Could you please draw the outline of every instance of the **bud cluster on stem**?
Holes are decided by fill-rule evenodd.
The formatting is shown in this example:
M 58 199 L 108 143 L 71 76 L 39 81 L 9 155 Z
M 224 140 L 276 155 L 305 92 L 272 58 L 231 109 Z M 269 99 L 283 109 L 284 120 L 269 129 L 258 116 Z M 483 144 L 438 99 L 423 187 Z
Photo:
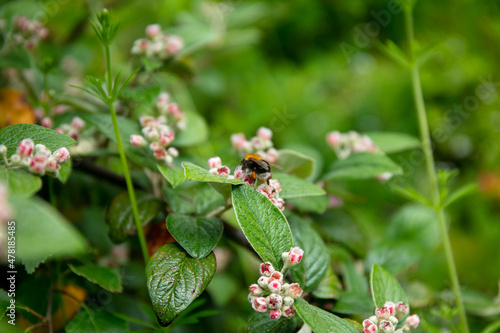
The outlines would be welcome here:
M 243 133 L 235 133 L 231 135 L 231 142 L 234 148 L 243 156 L 249 153 L 255 153 L 260 155 L 265 160 L 272 164 L 272 163 L 276 163 L 279 157 L 279 152 L 273 146 L 272 138 L 273 132 L 268 128 L 264 127 L 260 127 L 257 131 L 257 135 L 249 140 L 248 141 Z
M 295 314 L 294 299 L 301 297 L 303 291 L 298 283 L 288 283 L 284 282 L 284 274 L 287 268 L 300 262 L 304 251 L 297 247 L 290 249 L 290 252 L 283 253 L 283 259 L 285 264 L 281 272 L 275 270 L 272 264 L 268 262 L 262 263 L 260 267 L 261 276 L 256 283 L 249 286 L 250 293 L 248 299 L 255 311 L 260 312 L 267 312 L 271 319 L 278 319 L 283 316 L 287 318 L 292 318 Z
M 140 147 L 148 145 L 150 149 L 153 153 L 157 161 L 161 162 L 168 166 L 173 166 L 173 161 L 179 154 L 178 150 L 173 147 L 169 147 L 175 138 L 175 134 L 174 129 L 181 130 L 185 129 L 185 116 L 176 103 L 171 103 L 169 94 L 164 92 L 159 95 L 156 104 L 157 113 L 161 114 L 157 117 L 143 115 L 139 118 L 142 129 L 142 135 L 134 134 L 130 136 L 130 142 L 133 146 Z
M 174 35 L 164 34 L 160 25 L 158 24 L 151 24 L 146 27 L 146 38 L 142 38 L 135 40 L 131 52 L 134 55 L 141 55 L 146 57 L 163 61 L 168 59 L 177 54 L 184 46 L 184 41 L 180 36 Z
M 5 145 L 0 145 L 0 156 L 1 160 L 6 166 L 23 168 L 37 175 L 43 175 L 47 173 L 53 176 L 57 177 L 60 169 L 60 165 L 66 163 L 70 156 L 68 149 L 64 147 L 53 152 L 44 145 L 42 144 L 36 144 L 30 139 L 23 139 L 18 145 L 16 153 L 7 158 L 7 149 Z
M 326 134 L 326 142 L 335 152 L 338 158 L 341 160 L 348 158 L 353 153 L 360 153 L 365 152 L 377 154 L 384 154 L 367 135 L 362 135 L 355 131 L 350 131 L 346 133 L 341 133 L 337 131 L 332 131 Z M 383 183 L 394 176 L 390 173 L 383 173 L 376 178 Z
M 400 333 L 409 331 L 417 327 L 420 321 L 418 315 L 409 315 L 409 306 L 401 302 L 395 304 L 392 302 L 386 302 L 383 307 L 376 309 L 375 315 L 363 321 L 363 331 L 366 333 L 375 333 L 379 332 L 388 333 Z
M 25 16 L 15 16 L 13 20 L 12 28 L 9 35 L 11 40 L 5 41 L 7 45 L 11 45 L 14 47 L 22 46 L 24 48 L 29 51 L 33 51 L 39 44 L 42 40 L 48 38 L 49 34 L 49 30 L 39 21 L 35 19 L 31 20 Z M 0 31 L 5 30 L 7 27 L 6 21 L 2 19 L 0 21 Z

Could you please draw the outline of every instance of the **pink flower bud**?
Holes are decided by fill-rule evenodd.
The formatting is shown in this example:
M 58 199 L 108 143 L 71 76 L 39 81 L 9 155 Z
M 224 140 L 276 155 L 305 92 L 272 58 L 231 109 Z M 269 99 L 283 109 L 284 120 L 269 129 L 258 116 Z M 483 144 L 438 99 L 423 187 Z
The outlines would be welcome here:
M 13 164 L 17 164 L 21 162 L 22 158 L 19 154 L 12 154 L 10 158 L 10 162 Z
M 1 156 L 5 157 L 7 152 L 7 147 L 4 145 L 0 145 L 0 156 Z
M 172 115 L 177 119 L 183 117 L 183 113 L 179 107 L 177 103 L 172 103 L 168 105 L 168 112 Z
M 260 287 L 264 289 L 268 289 L 269 279 L 268 277 L 262 276 L 258 279 L 258 281 L 257 282 Z
M 179 155 L 179 153 L 177 149 L 173 147 L 172 147 L 167 150 L 168 154 L 172 156 L 173 157 L 178 157 Z
M 75 130 L 80 131 L 84 128 L 85 124 L 85 121 L 79 117 L 77 117 L 77 116 L 73 118 L 71 124 L 72 126 Z
M 371 321 L 367 319 L 368 320 L 364 320 L 363 323 L 364 332 L 367 333 L 375 333 L 379 330 L 378 329 L 376 325 L 376 324 Z
M 149 126 L 145 127 L 142 130 L 143 135 L 150 141 L 158 141 L 160 133 L 159 132 L 156 128 Z
M 40 122 L 41 126 L 48 128 L 51 128 L 53 125 L 52 119 L 48 117 L 43 118 Z
M 45 171 L 49 172 L 53 172 L 56 173 L 60 168 L 60 166 L 56 158 L 52 157 L 49 157 L 47 160 L 46 166 L 45 167 Z
M 244 177 L 244 173 L 241 167 L 242 166 L 238 166 L 234 171 L 234 177 L 237 179 L 242 179 Z
M 148 40 L 144 38 L 140 38 L 142 39 L 135 40 L 134 43 L 134 44 L 131 50 L 131 53 L 135 55 L 145 54 L 151 44 L 152 43 Z
M 420 321 L 419 316 L 415 314 L 410 316 L 409 316 L 406 321 L 406 326 L 407 324 L 409 328 L 415 328 L 419 325 Z
M 396 305 L 396 317 L 397 319 L 401 319 L 406 316 L 409 312 L 409 308 L 405 303 L 401 302 L 400 302 Z
M 273 164 L 277 162 L 279 157 L 279 151 L 274 148 L 270 148 L 266 153 L 265 156 L 265 160 L 271 164 Z
M 293 298 L 289 296 L 285 296 L 284 298 L 283 296 L 283 306 L 292 306 L 294 304 L 294 300 Z M 282 287 L 282 289 L 286 287 L 287 288 L 289 288 L 290 287 L 285 285 L 287 284 L 283 284 Z
M 283 299 L 281 295 L 273 293 L 268 296 L 266 300 L 267 300 L 267 304 L 269 309 L 281 309 L 281 308 L 283 304 Z
M 304 252 L 303 250 L 298 247 L 292 247 L 289 252 L 283 254 L 283 258 L 287 260 L 285 261 L 291 266 L 298 264 L 302 259 Z
M 336 131 L 332 131 L 327 134 L 326 139 L 327 142 L 331 147 L 335 147 L 333 148 L 340 146 L 340 145 L 342 141 L 342 135 L 340 132 Z
M 282 284 L 279 280 L 273 280 L 275 281 L 270 281 L 268 285 L 268 289 L 273 293 L 280 293 Z
M 52 113 L 55 115 L 63 114 L 64 113 L 68 110 L 68 106 L 66 105 L 58 105 L 53 108 Z
M 141 135 L 137 135 L 135 134 L 130 136 L 130 142 L 133 146 L 140 147 L 145 146 L 146 144 L 146 140 Z
M 232 134 L 230 138 L 233 146 L 234 147 L 238 150 L 240 150 L 245 149 L 248 144 L 244 134 L 242 133 L 234 133 L 236 134 Z
M 67 148 L 63 147 L 55 151 L 52 156 L 56 158 L 59 163 L 60 164 L 64 164 L 69 159 L 70 155 L 70 154 Z
M 257 297 L 252 300 L 252 306 L 255 311 L 260 312 L 266 312 L 267 310 L 267 306 L 266 299 L 262 297 Z
M 166 43 L 166 52 L 169 54 L 173 55 L 179 52 L 182 48 L 184 44 L 183 40 L 182 38 L 178 36 L 172 35 L 171 37 L 170 35 Z
M 223 177 L 227 178 L 228 177 L 230 173 L 230 169 L 226 166 L 222 166 L 217 169 L 217 175 Z
M 275 270 L 272 264 L 268 262 L 267 262 L 260 264 L 260 271 L 261 275 L 263 275 L 267 277 L 270 277 L 275 271 Z
M 390 321 L 384 320 L 380 322 L 379 327 L 382 332 L 386 333 L 390 333 L 394 332 L 394 326 Z
M 59 133 L 64 134 L 63 130 L 60 128 L 56 128 L 55 131 Z
M 160 148 L 160 144 L 157 142 L 152 142 L 149 146 L 150 150 L 154 152 L 156 149 Z
M 277 192 L 281 192 L 282 188 L 282 186 L 279 180 L 275 179 L 270 179 L 269 181 L 269 185 Z
M 383 307 L 376 309 L 375 313 L 378 319 L 381 320 L 387 320 L 390 316 L 391 315 L 387 308 L 386 307 Z
M 29 139 L 23 139 L 19 144 L 17 148 L 17 153 L 22 156 L 30 156 L 32 153 L 34 149 L 34 144 L 33 140 Z
M 154 154 L 155 158 L 159 161 L 164 161 L 167 155 L 167 153 L 165 149 L 166 148 L 160 147 L 154 150 Z
M 250 185 L 250 186 L 254 184 L 255 180 L 253 179 L 251 175 L 246 175 L 243 177 L 243 181 L 247 184 Z
M 42 174 L 44 173 L 46 164 L 47 164 L 47 157 L 43 155 L 37 154 L 35 154 L 31 160 L 31 162 L 29 166 L 30 171 L 34 172 L 32 173 Z
M 389 314 L 389 316 L 393 316 L 394 315 L 396 311 L 396 307 L 394 303 L 389 301 L 385 303 L 384 306 Z
M 160 105 L 167 105 L 170 101 L 170 95 L 166 92 L 162 92 L 158 97 L 157 102 L 157 106 Z
M 277 271 L 276 271 L 272 273 L 269 279 L 270 284 L 273 281 L 280 281 L 278 282 L 283 283 L 283 274 L 281 272 Z
M 161 130 L 159 134 L 159 139 L 160 145 L 165 146 L 166 146 L 170 145 L 173 140 L 175 139 L 175 135 L 173 131 L 165 131 Z
M 266 141 L 271 140 L 273 134 L 271 129 L 264 127 L 260 127 L 257 132 L 257 135 L 261 140 Z
M 255 296 L 259 296 L 263 293 L 263 289 L 258 285 L 257 284 L 253 284 L 249 286 L 250 293 Z
M 34 110 L 34 114 L 36 119 L 39 120 L 43 119 L 45 116 L 45 111 L 41 108 L 35 108 Z
M 295 313 L 295 308 L 292 306 L 284 306 L 282 309 L 282 315 L 288 318 L 290 318 L 294 317 Z
M 271 319 L 276 320 L 280 318 L 281 316 L 281 310 L 275 309 L 269 311 L 269 315 Z
M 49 30 L 46 28 L 40 28 L 37 32 L 39 38 L 44 39 L 48 38 L 49 34 Z
M 221 161 L 220 157 L 216 156 L 211 158 L 208 161 L 208 165 L 210 169 L 217 168 L 219 168 L 221 165 Z
M 41 144 L 36 144 L 34 148 L 34 150 L 37 154 L 42 156 L 49 157 L 52 153 L 45 145 Z
M 287 294 L 293 298 L 296 298 L 301 296 L 303 291 L 298 283 L 291 283 L 287 291 Z
M 151 24 L 146 27 L 146 34 L 148 37 L 153 39 L 154 38 L 158 36 L 161 32 L 161 26 L 158 24 Z
M 393 174 L 389 172 L 384 172 L 386 173 L 383 173 L 377 176 L 377 179 L 381 182 L 385 182 L 392 178 L 393 176 Z
M 172 156 L 168 155 L 166 156 L 164 161 L 166 165 L 170 167 L 173 166 L 173 160 Z
M 145 115 L 141 116 L 139 120 L 142 128 L 149 126 L 151 122 L 154 122 L 155 118 L 151 116 L 143 116 Z

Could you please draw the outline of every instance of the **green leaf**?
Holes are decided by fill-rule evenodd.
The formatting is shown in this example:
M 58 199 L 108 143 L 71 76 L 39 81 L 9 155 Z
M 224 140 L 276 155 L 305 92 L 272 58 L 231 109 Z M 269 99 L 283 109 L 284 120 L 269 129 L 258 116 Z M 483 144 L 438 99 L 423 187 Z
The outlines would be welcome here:
M 103 333 L 122 333 L 127 331 L 128 329 L 126 321 L 116 317 L 109 312 L 101 311 L 93 311 L 89 314 L 87 310 L 82 310 L 75 316 L 71 322 L 67 325 L 66 330 L 67 333 L 84 333 L 88 332 Z
M 72 163 L 71 158 L 69 158 L 66 163 L 62 164 L 57 178 L 58 178 L 63 184 L 67 182 L 68 179 L 72 169 Z
M 141 134 L 141 129 L 139 123 L 137 122 L 123 117 L 117 116 L 117 121 L 120 134 L 124 149 L 127 156 L 132 160 L 139 165 L 145 166 L 152 170 L 157 170 L 157 162 L 149 147 L 135 147 L 130 144 L 130 136 L 134 134 Z M 93 114 L 82 114 L 81 118 L 93 125 L 115 144 L 117 141 L 114 130 L 111 117 L 109 114 L 99 114 L 95 113 Z
M 489 325 L 480 332 L 483 333 L 493 333 L 498 332 L 499 329 L 500 331 L 500 320 L 497 320 Z
M 342 284 L 330 265 L 327 265 L 327 272 L 325 276 L 321 281 L 317 287 L 312 293 L 315 297 L 323 299 L 338 299 L 342 288 Z
M 408 185 L 399 185 L 396 181 L 393 181 L 389 182 L 389 187 L 395 192 L 399 194 L 407 199 L 421 203 L 428 206 L 433 207 L 433 204 L 419 192 Z
M 346 292 L 342 293 L 339 299 L 335 304 L 332 310 L 337 313 L 348 314 L 371 313 L 375 310 L 371 298 L 366 294 L 361 294 L 356 291 L 354 292 Z
M 406 296 L 398 281 L 388 272 L 381 266 L 374 264 L 372 268 L 371 277 L 371 286 L 373 301 L 376 308 L 383 307 L 386 302 L 389 301 L 394 303 L 403 302 L 409 304 Z
M 37 192 L 41 188 L 42 184 L 40 177 L 33 175 L 26 171 L 22 170 L 14 169 L 10 169 L 0 166 L 0 183 L 7 185 L 8 189 L 9 195 L 13 195 L 23 197 L 29 197 Z
M 207 140 L 208 136 L 208 128 L 206 123 L 203 117 L 196 113 L 192 112 L 186 112 L 185 114 L 186 128 L 178 133 L 172 145 L 178 147 L 183 147 L 197 145 L 203 143 Z
M 112 241 L 116 243 L 120 243 L 127 239 L 128 236 L 134 234 L 136 231 L 136 227 L 133 215 L 128 192 L 124 191 L 114 198 L 110 204 L 106 213 L 106 220 L 110 227 L 108 234 Z M 149 223 L 160 211 L 162 207 L 161 202 L 157 200 L 155 196 L 147 193 L 136 191 L 136 200 L 139 212 L 140 220 L 143 226 Z
M 4 318 L 3 317 L 7 311 L 7 307 L 11 304 L 10 299 L 11 299 L 6 291 L 2 289 L 0 289 L 0 318 Z
M 407 150 L 419 148 L 422 145 L 419 139 L 412 136 L 404 133 L 390 132 L 370 132 L 366 134 L 375 144 L 380 150 L 387 154 L 390 154 Z
M 243 184 L 244 182 L 239 179 L 231 179 L 211 174 L 208 170 L 205 169 L 190 162 L 182 162 L 182 167 L 183 165 L 185 175 L 188 180 L 192 180 L 204 182 L 212 182 L 226 184 Z
M 314 332 L 328 332 L 357 333 L 357 330 L 349 322 L 330 313 L 314 306 L 310 304 L 301 298 L 296 299 L 294 304 L 297 311 L 301 318 L 311 327 Z
M 464 186 L 451 193 L 445 200 L 443 204 L 443 208 L 447 207 L 451 204 L 460 199 L 477 191 L 478 189 L 477 184 L 468 184 Z
M 162 164 L 157 164 L 157 168 L 172 186 L 174 188 L 175 188 L 181 184 L 184 180 L 185 179 L 184 170 L 181 169 L 177 167 L 168 167 Z
M 295 245 L 304 250 L 304 256 L 300 263 L 290 268 L 291 274 L 293 281 L 298 282 L 305 292 L 309 292 L 315 289 L 326 275 L 330 262 L 329 252 L 319 234 L 303 220 L 295 215 L 289 216 L 289 221 Z
M 298 327 L 303 323 L 299 316 L 295 316 L 290 319 L 283 317 L 277 320 L 271 319 L 267 313 L 262 313 L 254 312 L 250 317 L 248 324 L 247 331 L 249 333 L 283 333 L 296 332 Z
M 85 240 L 75 228 L 56 210 L 46 202 L 36 197 L 27 199 L 19 198 L 12 198 L 11 201 L 15 214 L 16 228 L 16 257 L 24 261 L 29 261 L 33 264 L 44 261 L 48 257 L 65 258 L 84 253 L 87 249 L 87 245 Z
M 386 44 L 381 43 L 383 42 L 378 41 L 376 44 L 377 48 L 391 58 L 397 62 L 404 67 L 409 67 L 410 63 L 407 56 L 406 55 L 393 41 L 389 40 L 388 40 Z
M 282 190 L 280 193 L 280 197 L 285 199 L 290 198 L 312 196 L 316 196 L 325 195 L 326 193 L 322 188 L 314 184 L 296 176 L 281 173 L 273 174 L 273 178 L 279 180 L 282 186 Z
M 120 275 L 116 269 L 108 267 L 103 267 L 94 265 L 90 265 L 78 266 L 69 265 L 70 269 L 76 274 L 87 279 L 89 281 L 96 284 L 109 291 L 114 292 L 122 292 L 122 280 Z
M 178 214 L 170 214 L 167 219 L 167 226 L 169 231 L 172 235 L 187 252 L 194 258 L 202 258 L 208 255 L 216 245 L 222 236 L 223 228 L 222 222 L 218 218 L 212 217 L 195 217 Z
M 314 173 L 314 159 L 310 157 L 292 150 L 280 150 L 277 165 L 283 168 L 283 173 L 291 174 L 301 178 L 307 178 Z
M 403 171 L 400 166 L 394 163 L 391 159 L 384 155 L 371 153 L 355 153 L 357 154 L 352 154 L 344 160 L 339 160 L 334 163 L 331 170 L 324 178 L 326 180 L 357 180 L 362 179 L 375 178 L 380 175 L 387 172 L 396 175 L 401 175 Z
M 146 269 L 147 285 L 152 303 L 158 319 L 162 326 L 167 326 L 200 295 L 209 283 L 215 273 L 216 265 L 215 257 L 213 252 L 207 257 L 200 259 L 191 258 L 179 245 L 170 243 L 165 245 L 158 249 L 148 262 Z
M 287 204 L 290 204 L 298 210 L 298 212 L 308 212 L 320 214 L 324 213 L 328 207 L 330 203 L 330 198 L 326 195 L 322 195 L 318 196 L 313 196 L 297 198 L 291 198 L 286 200 Z
M 232 196 L 235 214 L 238 222 L 244 234 L 256 252 L 257 252 L 264 262 L 271 262 L 276 269 L 280 270 L 283 265 L 281 257 L 283 252 L 288 252 L 293 245 L 293 241 L 291 231 L 287 221 L 280 210 L 266 197 L 252 188 L 246 185 L 233 186 Z
M 76 144 L 76 141 L 71 138 L 52 129 L 49 129 L 38 125 L 28 124 L 16 124 L 0 129 L 0 143 L 6 146 L 8 150 L 7 153 L 7 157 L 15 153 L 18 145 L 24 139 L 29 138 L 33 140 L 35 144 L 42 144 L 52 151 L 52 152 L 62 147 L 67 147 Z
M 30 59 L 27 51 L 22 48 L 17 48 L 5 54 L 2 54 L 2 57 L 0 57 L 0 68 L 9 68 L 22 69 L 26 69 L 31 67 Z M 6 42 L 5 40 L 2 42 Z

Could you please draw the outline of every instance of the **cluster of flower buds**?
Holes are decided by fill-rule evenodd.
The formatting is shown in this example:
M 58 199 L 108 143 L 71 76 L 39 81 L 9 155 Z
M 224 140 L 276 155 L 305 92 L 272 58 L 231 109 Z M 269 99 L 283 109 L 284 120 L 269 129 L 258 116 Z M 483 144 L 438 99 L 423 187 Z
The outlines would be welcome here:
M 158 24 L 153 24 L 146 27 L 146 38 L 135 40 L 131 52 L 134 55 L 143 55 L 149 58 L 156 59 L 163 61 L 177 54 L 184 46 L 184 41 L 180 36 L 164 34 L 160 25 Z
M 1 223 L 4 223 L 8 221 L 12 216 L 12 209 L 7 199 L 8 199 L 8 190 L 6 186 L 1 183 L 0 184 L 0 225 L 4 225 Z
M 36 20 L 31 20 L 27 17 L 23 16 L 16 16 L 13 21 L 13 24 L 11 34 L 12 38 L 11 41 L 14 46 L 22 46 L 28 50 L 31 51 L 37 47 L 41 40 L 46 39 L 49 35 L 49 31 L 40 21 Z M 4 30 L 7 25 L 3 19 L 0 23 L 0 30 Z
M 172 166 L 174 158 L 178 156 L 179 154 L 177 149 L 173 147 L 167 148 L 175 138 L 175 134 L 167 124 L 166 116 L 161 116 L 157 118 L 150 116 L 142 116 L 140 120 L 143 136 L 136 134 L 130 136 L 130 143 L 134 146 L 140 147 L 148 145 L 150 149 L 153 153 L 157 161 L 162 162 L 168 166 Z
M 254 153 L 258 154 L 271 164 L 276 163 L 279 157 L 279 152 L 273 147 L 272 136 L 273 134 L 271 129 L 264 127 L 260 127 L 257 132 L 257 135 L 249 140 L 248 141 L 243 133 L 235 133 L 231 135 L 231 142 L 234 148 L 243 156 L 249 153 Z
M 389 333 L 400 333 L 409 331 L 417 327 L 420 321 L 418 315 L 412 315 L 408 316 L 409 312 L 409 306 L 400 301 L 397 305 L 392 302 L 386 302 L 383 307 L 376 309 L 375 315 L 363 321 L 363 329 L 365 333 L 374 333 L 378 332 Z
M 369 137 L 365 135 L 362 135 L 355 131 L 350 131 L 346 133 L 341 133 L 337 131 L 327 132 L 326 139 L 327 144 L 332 147 L 339 159 L 345 159 L 351 155 L 351 153 L 358 153 L 365 152 L 383 154 Z M 390 173 L 383 173 L 376 178 L 383 182 L 388 180 L 394 176 Z
M 59 127 L 55 128 L 55 131 L 66 135 L 78 141 L 81 132 L 84 128 L 86 124 L 84 120 L 77 116 L 72 118 L 71 123 L 62 123 Z M 41 126 L 48 128 L 53 128 L 54 124 L 53 120 L 53 116 L 59 115 L 64 113 L 68 110 L 68 106 L 64 105 L 57 105 L 46 115 L 44 110 L 41 108 L 36 108 L 34 112 Z M 42 97 L 43 98 L 49 98 L 47 97 Z
M 234 171 L 234 175 L 231 175 L 231 170 L 227 166 L 222 164 L 220 157 L 216 156 L 208 159 L 209 173 L 222 177 L 230 179 L 240 179 L 244 181 L 247 185 L 252 186 L 254 185 L 255 181 L 252 177 L 251 173 L 246 172 L 242 169 L 241 165 L 236 167 Z M 270 179 L 268 184 L 262 184 L 257 187 L 257 191 L 261 193 L 267 197 L 270 201 L 282 211 L 284 210 L 285 201 L 279 197 L 279 193 L 282 188 L 281 184 L 278 179 Z
M 159 96 L 157 100 L 155 105 L 160 115 L 165 117 L 171 125 L 175 127 L 179 130 L 183 130 L 186 128 L 185 115 L 183 111 L 179 107 L 177 103 L 172 102 L 168 93 L 162 92 Z
M 38 175 L 43 175 L 47 173 L 57 177 L 60 169 L 60 165 L 66 163 L 70 156 L 68 149 L 64 147 L 53 152 L 44 145 L 42 144 L 34 144 L 33 140 L 29 139 L 24 139 L 18 145 L 16 153 L 12 155 L 8 160 L 6 156 L 7 150 L 5 145 L 0 145 L 0 156 L 2 156 L 4 161 L 7 166 L 18 167 L 22 167 L 26 168 L 31 172 Z
M 258 280 L 257 284 L 252 284 L 249 288 L 250 292 L 248 299 L 255 311 L 260 312 L 267 312 L 271 319 L 278 319 L 282 316 L 291 318 L 295 315 L 294 300 L 302 295 L 302 290 L 297 282 L 292 284 L 284 283 L 283 274 L 288 267 L 298 264 L 301 260 L 303 256 L 303 250 L 297 247 L 293 247 L 289 252 L 284 252 L 282 257 L 285 264 L 281 272 L 275 270 L 272 264 L 268 262 L 261 264 L 260 269 L 261 276 Z

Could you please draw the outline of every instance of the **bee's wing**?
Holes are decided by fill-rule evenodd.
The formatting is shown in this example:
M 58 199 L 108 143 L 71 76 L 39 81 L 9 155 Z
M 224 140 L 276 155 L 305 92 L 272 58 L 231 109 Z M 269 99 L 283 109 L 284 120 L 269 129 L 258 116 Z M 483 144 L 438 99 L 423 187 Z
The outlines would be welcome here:
M 263 160 L 253 160 L 254 164 L 255 163 L 261 167 L 266 170 L 270 170 L 270 165 L 267 161 Z

